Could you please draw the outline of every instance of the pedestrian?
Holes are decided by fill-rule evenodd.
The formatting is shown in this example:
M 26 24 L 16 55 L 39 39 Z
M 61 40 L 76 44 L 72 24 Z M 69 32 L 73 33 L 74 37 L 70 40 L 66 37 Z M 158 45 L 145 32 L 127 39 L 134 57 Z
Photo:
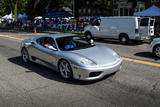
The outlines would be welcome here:
M 54 23 L 53 18 L 51 21 L 51 29 L 53 27 Z

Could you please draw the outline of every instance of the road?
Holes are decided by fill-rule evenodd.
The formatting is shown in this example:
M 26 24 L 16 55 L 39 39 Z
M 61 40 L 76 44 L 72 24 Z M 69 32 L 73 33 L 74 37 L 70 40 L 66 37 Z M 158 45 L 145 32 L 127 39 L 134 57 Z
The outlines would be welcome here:
M 160 103 L 160 67 L 154 66 L 147 64 L 135 62 L 124 60 L 122 70 L 113 75 L 108 76 L 101 80 L 88 82 L 75 80 L 68 81 L 64 80 L 60 77 L 58 73 L 40 65 L 33 63 L 27 64 L 23 63 L 20 57 L 19 48 L 20 44 L 20 40 L 12 38 L 4 37 L 0 37 L 0 107 L 7 107 L 44 107 L 44 106 L 51 107 L 90 107 L 88 106 L 97 107 L 145 107 L 159 107 Z M 118 41 L 104 40 L 96 40 L 95 44 L 101 44 L 109 47 L 113 49 L 117 52 L 124 57 L 153 63 L 160 64 L 160 59 L 158 59 L 148 52 L 148 44 L 136 44 L 132 43 L 128 45 L 120 45 Z M 1 31 L 0 35 L 7 35 L 19 38 L 25 38 L 25 39 L 34 37 L 35 35 L 25 33 L 26 34 L 18 33 L 2 33 Z M 35 34 L 40 35 L 42 34 Z

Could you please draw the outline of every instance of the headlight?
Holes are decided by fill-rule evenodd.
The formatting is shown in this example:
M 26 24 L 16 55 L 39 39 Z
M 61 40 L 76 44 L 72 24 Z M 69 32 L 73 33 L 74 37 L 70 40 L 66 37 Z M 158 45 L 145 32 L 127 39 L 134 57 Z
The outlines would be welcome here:
M 90 60 L 86 58 L 81 58 L 80 61 L 81 64 L 89 65 L 93 65 L 95 63 Z

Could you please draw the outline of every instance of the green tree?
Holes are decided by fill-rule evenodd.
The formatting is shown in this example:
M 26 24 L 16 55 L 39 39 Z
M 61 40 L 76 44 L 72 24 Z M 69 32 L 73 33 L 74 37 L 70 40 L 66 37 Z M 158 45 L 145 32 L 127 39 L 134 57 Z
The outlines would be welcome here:
M 18 0 L 17 0 L 14 8 L 14 17 L 16 22 L 18 18 L 17 17 L 18 8 L 17 10 L 18 4 Z
M 26 8 L 27 15 L 29 15 L 32 20 L 34 18 L 32 17 L 38 16 L 42 16 L 51 11 L 56 11 L 60 10 L 65 6 L 69 6 L 69 2 L 64 2 L 64 0 L 40 0 L 40 1 L 34 9 L 34 5 L 35 1 L 33 0 L 27 0 L 27 10 Z
M 1 16 L 8 14 L 12 11 L 13 12 L 15 8 L 16 2 L 17 1 L 17 11 L 23 13 L 25 12 L 27 0 L 4 0 L 0 0 L 0 15 L 3 15 Z

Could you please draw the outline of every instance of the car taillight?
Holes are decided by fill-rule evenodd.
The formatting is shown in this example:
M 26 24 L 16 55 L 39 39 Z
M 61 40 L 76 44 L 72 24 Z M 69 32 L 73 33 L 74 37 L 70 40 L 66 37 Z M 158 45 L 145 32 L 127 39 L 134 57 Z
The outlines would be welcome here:
M 135 29 L 135 33 L 138 33 L 139 32 L 138 29 Z

